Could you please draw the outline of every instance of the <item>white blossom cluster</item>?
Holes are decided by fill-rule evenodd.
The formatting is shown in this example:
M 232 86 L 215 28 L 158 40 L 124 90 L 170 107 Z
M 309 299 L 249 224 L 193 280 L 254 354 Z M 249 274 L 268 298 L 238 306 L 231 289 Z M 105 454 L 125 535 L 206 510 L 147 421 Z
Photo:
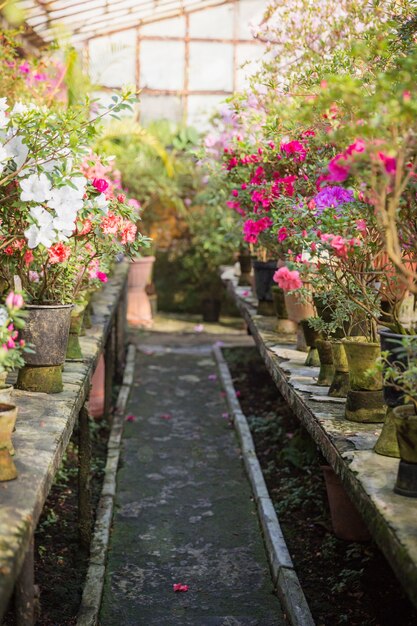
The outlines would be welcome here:
M 74 231 L 78 213 L 84 208 L 95 209 L 107 214 L 108 202 L 104 194 L 100 194 L 92 201 L 84 200 L 87 184 L 87 178 L 73 171 L 73 162 L 71 149 L 66 148 L 54 151 L 51 145 L 51 159 L 45 154 L 49 146 L 46 139 L 39 140 L 43 155 L 41 159 L 29 153 L 29 149 L 25 142 L 24 125 L 24 115 L 37 106 L 16 103 L 8 115 L 7 98 L 0 98 L 0 180 L 4 175 L 6 181 L 8 171 L 17 172 L 19 178 L 20 200 L 27 209 L 28 228 L 24 232 L 30 250 L 41 244 L 49 248 L 55 243 L 66 240 Z

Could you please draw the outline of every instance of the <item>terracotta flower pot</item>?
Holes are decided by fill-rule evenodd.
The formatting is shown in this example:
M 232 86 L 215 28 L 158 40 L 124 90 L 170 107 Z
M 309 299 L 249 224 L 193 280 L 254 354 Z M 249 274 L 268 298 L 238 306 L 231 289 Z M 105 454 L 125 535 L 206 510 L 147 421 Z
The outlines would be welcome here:
M 297 329 L 297 324 L 291 320 L 288 319 L 288 314 L 286 309 L 285 300 L 285 293 L 283 289 L 276 285 L 271 288 L 273 299 L 273 305 L 276 317 L 277 317 L 277 325 L 276 323 L 275 331 L 280 334 L 292 334 L 296 333 Z
M 154 256 L 136 258 L 131 262 L 128 279 L 127 321 L 132 325 L 139 327 L 150 327 L 153 322 L 151 305 L 145 288 L 151 279 L 152 271 L 155 260 Z
M 324 475 L 333 529 L 335 535 L 341 539 L 354 542 L 366 541 L 370 539 L 370 534 L 360 515 L 347 494 L 340 480 L 333 470 L 330 466 L 322 466 L 322 470 Z
M 92 417 L 97 418 L 103 417 L 105 405 L 105 362 L 103 353 L 101 353 L 95 370 L 92 378 L 90 394 L 88 404 L 88 410 Z
M 23 390 L 51 393 L 57 393 L 63 390 L 62 375 L 62 366 L 65 360 L 70 326 L 72 305 L 26 305 L 27 314 L 25 327 L 21 332 L 21 338 L 32 347 L 34 353 L 24 353 L 25 366 L 19 372 L 16 387 Z

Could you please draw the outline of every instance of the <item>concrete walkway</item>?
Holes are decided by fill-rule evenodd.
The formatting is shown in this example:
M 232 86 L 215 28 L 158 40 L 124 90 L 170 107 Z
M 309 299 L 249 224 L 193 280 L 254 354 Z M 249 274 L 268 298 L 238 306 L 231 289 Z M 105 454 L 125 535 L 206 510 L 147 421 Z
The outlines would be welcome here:
M 173 337 L 148 333 L 140 341 L 136 361 L 136 381 L 128 404 L 121 463 L 118 474 L 118 493 L 99 626 L 280 626 L 286 624 L 278 601 L 274 593 L 254 504 L 240 457 L 236 437 L 228 422 L 224 397 L 217 379 L 214 360 L 206 337 L 195 337 L 184 346 L 181 336 Z M 173 584 L 189 585 L 187 592 L 174 592 Z

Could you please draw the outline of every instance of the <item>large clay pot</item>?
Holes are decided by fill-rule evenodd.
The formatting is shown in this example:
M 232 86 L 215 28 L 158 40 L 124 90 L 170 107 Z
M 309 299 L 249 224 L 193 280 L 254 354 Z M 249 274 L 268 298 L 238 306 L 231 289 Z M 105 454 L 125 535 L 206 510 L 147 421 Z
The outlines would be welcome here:
M 275 315 L 273 304 L 272 288 L 274 285 L 273 277 L 277 268 L 277 261 L 264 261 L 252 260 L 253 265 L 256 296 L 258 300 L 257 314 L 260 315 L 271 316 Z
M 90 394 L 88 404 L 88 409 L 91 416 L 95 418 L 99 418 L 103 416 L 105 407 L 105 362 L 103 353 L 101 353 L 95 370 L 92 378 Z
M 62 366 L 65 360 L 71 319 L 71 312 L 73 305 L 26 305 L 27 314 L 25 327 L 20 332 L 21 337 L 26 343 L 31 345 L 33 353 L 24 353 L 25 366 L 19 370 L 16 388 L 29 391 L 52 393 L 61 392 L 63 388 L 62 375 Z
M 271 288 L 273 299 L 273 305 L 276 317 L 277 317 L 277 325 L 276 323 L 275 331 L 280 334 L 292 334 L 296 333 L 297 329 L 297 324 L 291 320 L 288 319 L 288 314 L 286 309 L 285 300 L 285 293 L 283 289 L 276 285 Z
M 131 263 L 129 271 L 128 284 L 127 320 L 131 325 L 139 327 L 150 327 L 153 321 L 150 301 L 145 288 L 151 279 L 153 266 L 155 259 L 154 255 L 146 257 L 141 257 L 134 259 Z
M 299 324 L 303 320 L 315 316 L 315 308 L 311 300 L 306 300 L 296 291 L 291 293 L 285 292 L 285 303 L 289 319 L 298 325 L 297 332 L 297 349 L 301 351 L 308 351 L 303 332 Z
M 404 405 L 393 409 L 395 423 L 400 456 L 401 460 L 399 465 L 397 478 L 394 490 L 397 494 L 417 498 L 417 417 L 416 410 L 414 405 Z
M 345 410 L 345 416 L 349 421 L 369 423 L 379 423 L 384 421 L 386 411 L 383 399 L 382 384 L 382 373 L 374 370 L 377 360 L 380 356 L 380 344 L 353 340 L 348 338 L 343 340 L 349 367 L 349 388 Z
M 338 477 L 330 466 L 322 466 L 322 470 L 324 475 L 333 529 L 335 535 L 341 539 L 348 541 L 355 542 L 366 541 L 370 539 L 370 534 L 360 515 L 351 501 Z

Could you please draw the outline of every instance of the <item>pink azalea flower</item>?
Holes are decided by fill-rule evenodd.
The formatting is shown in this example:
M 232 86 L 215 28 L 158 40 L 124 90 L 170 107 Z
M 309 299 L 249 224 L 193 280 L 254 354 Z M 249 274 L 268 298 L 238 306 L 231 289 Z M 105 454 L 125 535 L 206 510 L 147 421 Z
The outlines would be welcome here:
M 286 291 L 290 291 L 302 288 L 302 281 L 299 273 L 296 269 L 291 271 L 288 267 L 285 266 L 278 269 L 274 274 L 273 279 L 280 287 Z
M 396 172 L 396 158 L 392 157 L 389 156 L 382 152 L 379 152 L 378 155 L 379 158 L 383 164 L 386 172 L 387 174 L 394 175 Z
M 23 298 L 21 294 L 16 294 L 12 291 L 11 291 L 6 298 L 5 302 L 7 307 L 10 309 L 20 309 L 24 306 L 24 302 Z
M 92 180 L 92 184 L 96 189 L 99 193 L 103 193 L 107 190 L 109 186 L 109 182 L 106 180 L 102 178 L 95 178 Z
M 350 168 L 348 165 L 344 154 L 340 154 L 336 156 L 329 162 L 328 167 L 329 172 L 328 179 L 335 182 L 342 182 L 346 180 L 349 176 Z
M 68 259 L 71 253 L 71 250 L 69 246 L 65 246 L 62 242 L 58 242 L 49 248 L 48 252 L 49 260 L 50 264 L 62 263 Z
M 106 273 L 99 271 L 96 274 L 97 279 L 103 283 L 109 282 L 108 281 L 108 277 Z
M 285 240 L 288 236 L 288 231 L 286 227 L 282 227 L 278 232 L 277 236 L 278 242 L 281 242 Z
M 307 150 L 301 142 L 297 141 L 290 141 L 292 142 L 280 144 L 280 150 L 285 153 L 287 157 L 293 156 L 295 161 L 302 162 L 305 160 L 307 154 Z
M 174 592 L 186 592 L 189 590 L 189 586 L 181 583 L 175 583 L 174 585 L 173 583 L 173 588 Z
M 360 219 L 356 221 L 356 226 L 358 230 L 359 231 L 363 233 L 366 232 L 367 227 L 367 223 L 366 222 L 364 219 Z
M 137 227 L 134 223 L 129 220 L 123 220 L 121 227 L 121 242 L 124 246 L 128 243 L 133 243 L 135 240 L 137 231 Z

